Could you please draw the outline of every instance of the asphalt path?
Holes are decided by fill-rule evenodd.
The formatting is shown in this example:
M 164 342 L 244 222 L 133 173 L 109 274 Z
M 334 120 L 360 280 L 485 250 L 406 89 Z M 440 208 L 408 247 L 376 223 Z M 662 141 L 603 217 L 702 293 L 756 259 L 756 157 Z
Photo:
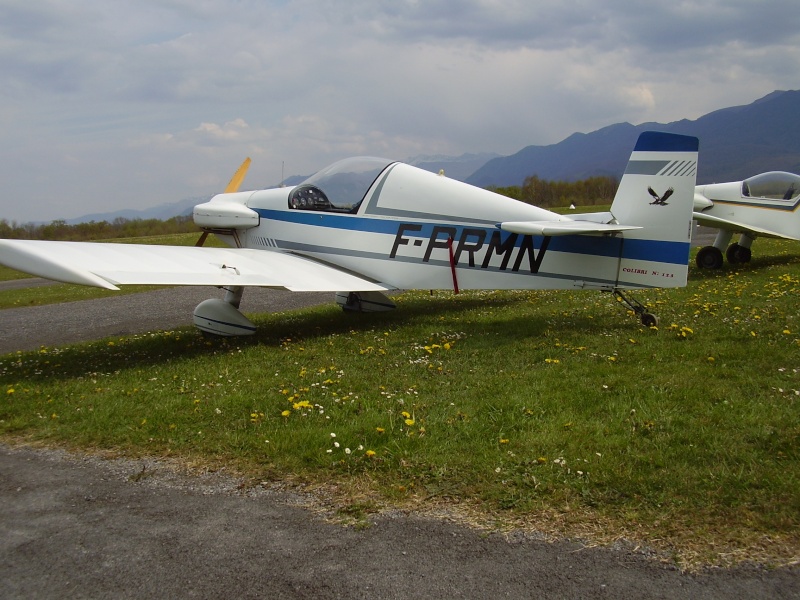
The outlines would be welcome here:
M 314 499 L 266 485 L 242 492 L 236 479 L 220 474 L 186 477 L 160 461 L 103 460 L 56 451 L 0 446 L 0 598 L 79 598 L 279 598 L 283 599 L 380 598 L 649 598 L 759 599 L 800 598 L 800 570 L 750 567 L 687 574 L 627 545 L 594 549 L 576 541 L 548 542 L 534 535 L 489 533 L 451 522 L 445 517 L 423 517 L 403 512 L 387 512 L 373 518 L 368 527 L 345 527 L 324 520 L 325 515 L 306 506 Z
M 2 323 L 0 330 L 0 354 L 38 349 L 42 346 L 55 346 L 160 330 L 169 330 L 179 327 L 192 325 L 193 310 L 201 302 L 209 298 L 221 298 L 225 295 L 215 287 L 179 287 L 135 294 L 126 294 L 100 299 L 84 300 L 53 305 L 35 306 L 7 309 L 0 312 Z M 280 312 L 334 301 L 334 293 L 296 293 L 280 290 L 255 288 L 246 290 L 240 308 L 245 313 Z M 28 287 L 33 296 L 39 286 L 53 284 L 44 279 L 24 279 L 0 283 L 0 290 Z
M 166 460 L 106 460 L 97 457 L 0 443 L 0 598 L 366 598 L 800 598 L 800 567 L 769 569 L 756 565 L 683 573 L 648 550 L 623 543 L 599 549 L 575 540 L 550 541 L 527 533 L 491 533 L 453 522 L 449 515 L 423 516 L 409 512 L 387 511 L 371 517 L 368 527 L 345 527 L 330 521 L 317 498 L 274 485 L 248 486 L 222 472 L 191 476 Z M 1 311 L 0 354 L 22 350 L 189 325 L 195 304 L 220 293 L 212 288 L 182 288 L 102 299 Z M 279 311 L 333 300 L 332 294 L 295 294 L 265 290 L 247 290 L 242 307 L 245 312 Z M 41 280 L 3 285 L 46 285 Z

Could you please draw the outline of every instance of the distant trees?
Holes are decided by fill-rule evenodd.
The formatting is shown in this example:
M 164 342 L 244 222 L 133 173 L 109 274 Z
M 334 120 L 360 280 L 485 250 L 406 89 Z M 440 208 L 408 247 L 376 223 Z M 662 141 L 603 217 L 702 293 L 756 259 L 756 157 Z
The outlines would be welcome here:
M 0 219 L 0 238 L 13 239 L 61 240 L 70 241 L 85 241 L 118 238 L 127 238 L 191 232 L 199 231 L 191 216 L 177 216 L 164 221 L 156 219 L 129 219 L 118 217 L 110 223 L 106 221 L 82 223 L 70 225 L 63 220 L 55 220 L 48 224 L 18 223 Z
M 199 231 L 191 216 L 177 216 L 164 221 L 156 219 L 129 219 L 117 217 L 110 223 L 106 221 L 84 223 L 69 225 L 63 220 L 55 220 L 48 224 L 18 223 L 0 219 L 0 238 L 79 241 L 85 241 L 118 238 L 127 238 L 193 232 Z M 520 201 L 544 208 L 563 207 L 573 204 L 582 206 L 611 203 L 618 187 L 618 181 L 611 177 L 595 177 L 573 182 L 541 180 L 537 175 L 526 178 L 522 186 L 492 187 L 492 191 Z
M 517 186 L 490 188 L 497 193 L 543 208 L 564 207 L 573 204 L 580 206 L 603 204 L 611 204 L 619 184 L 615 178 L 611 177 L 599 176 L 573 182 L 544 180 L 534 175 L 526 178 L 522 186 Z

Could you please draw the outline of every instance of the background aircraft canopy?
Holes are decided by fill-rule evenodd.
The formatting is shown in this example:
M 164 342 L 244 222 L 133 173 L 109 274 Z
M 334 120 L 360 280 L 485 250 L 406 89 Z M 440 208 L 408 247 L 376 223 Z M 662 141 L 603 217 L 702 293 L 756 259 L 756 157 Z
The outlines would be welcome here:
M 743 181 L 742 184 L 742 192 L 743 196 L 788 200 L 796 198 L 800 193 L 800 176 L 787 172 L 775 171 L 757 175 Z

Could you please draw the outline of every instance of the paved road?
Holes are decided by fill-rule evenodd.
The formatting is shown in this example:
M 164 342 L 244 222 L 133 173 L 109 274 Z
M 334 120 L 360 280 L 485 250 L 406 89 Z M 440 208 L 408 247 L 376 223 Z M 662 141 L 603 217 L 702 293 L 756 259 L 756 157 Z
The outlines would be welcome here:
M 35 350 L 42 346 L 54 346 L 151 331 L 164 330 L 191 325 L 194 307 L 207 298 L 222 298 L 224 294 L 215 287 L 181 287 L 143 293 L 114 296 L 102 299 L 86 300 L 55 305 L 16 308 L 0 311 L 2 322 L 0 329 L 0 354 L 22 350 Z M 278 312 L 334 301 L 334 293 L 293 293 L 287 291 L 256 288 L 246 290 L 240 309 L 246 313 Z M 0 290 L 24 287 L 26 283 L 32 286 L 31 293 L 35 295 L 37 286 L 51 284 L 43 279 L 26 279 L 0 283 Z
M 393 512 L 376 517 L 369 528 L 344 527 L 326 522 L 318 513 L 303 507 L 304 497 L 264 487 L 244 493 L 237 489 L 237 481 L 224 476 L 184 477 L 159 462 L 109 461 L 69 455 L 59 451 L 12 448 L 0 444 L 0 598 L 79 598 L 309 598 L 420 598 L 705 598 L 800 598 L 800 571 L 743 568 L 688 575 L 627 548 L 599 549 L 568 541 L 550 543 L 525 535 L 487 534 L 440 519 Z

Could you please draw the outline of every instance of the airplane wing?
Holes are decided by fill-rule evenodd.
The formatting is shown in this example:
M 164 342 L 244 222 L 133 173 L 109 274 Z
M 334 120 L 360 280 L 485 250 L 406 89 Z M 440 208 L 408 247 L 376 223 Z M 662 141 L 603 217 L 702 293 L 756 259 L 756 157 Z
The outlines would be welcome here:
M 270 250 L 74 242 L 17 240 L 1 239 L 0 244 L 0 264 L 25 272 L 53 280 L 116 290 L 118 285 L 135 284 L 232 286 L 257 286 L 298 291 L 385 291 L 393 288 L 357 276 L 328 265 L 293 254 Z
M 736 232 L 750 233 L 757 236 L 790 240 L 796 240 L 799 238 L 789 236 L 763 228 L 729 220 L 709 215 L 699 212 L 693 212 L 693 219 L 702 225 L 718 229 L 730 230 Z
M 608 234 L 637 229 L 642 229 L 638 226 L 632 226 L 616 225 L 583 221 L 563 220 L 565 221 L 536 221 L 514 222 L 504 222 L 499 225 L 501 230 L 524 235 L 551 236 L 597 234 Z

